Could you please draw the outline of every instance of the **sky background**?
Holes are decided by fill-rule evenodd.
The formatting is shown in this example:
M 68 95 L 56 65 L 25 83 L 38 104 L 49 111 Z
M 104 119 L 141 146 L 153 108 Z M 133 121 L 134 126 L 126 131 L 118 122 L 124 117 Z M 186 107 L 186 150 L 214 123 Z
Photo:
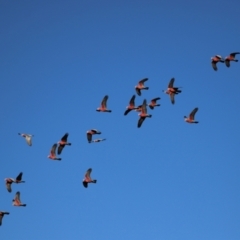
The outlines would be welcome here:
M 240 63 L 232 63 L 230 68 L 219 62 L 217 73 L 212 69 L 210 58 L 217 54 L 225 56 L 240 49 L 239 15 L 240 4 L 239 0 L 187 1 L 168 0 L 132 1 L 82 1 L 76 0 L 58 1 L 0 0 L 0 39 L 1 147 L 0 178 L 2 182 L 0 189 L 0 210 L 9 211 L 10 215 L 4 217 L 0 231 L 1 239 L 40 240 L 64 239 L 113 240 L 131 239 L 144 240 L 193 240 L 240 240 L 239 145 L 240 100 L 239 87 Z M 136 105 L 140 105 L 145 99 L 161 97 L 159 108 L 147 110 L 153 115 L 151 119 L 146 119 L 141 128 L 137 128 L 138 116 L 136 112 L 130 112 L 127 116 L 123 114 L 139 80 L 146 77 L 150 79 L 145 83 L 149 90 L 136 97 Z M 47 158 L 50 148 L 67 132 L 72 146 L 66 146 L 61 155 L 62 161 L 53 161 Z M 182 87 L 182 93 L 177 96 L 175 105 L 171 105 L 169 96 L 163 93 L 172 77 L 175 77 L 175 85 Z M 93 128 L 100 130 L 105 142 L 88 144 L 85 131 Z M 5 189 L 4 178 L 17 176 L 22 170 L 25 184 L 12 184 L 12 194 Z M 92 167 L 92 178 L 97 179 L 97 184 L 91 184 L 86 190 L 81 183 L 86 170 Z M 108 107 L 113 113 L 100 113 L 95 111 L 105 95 L 109 95 Z M 196 107 L 200 108 L 195 117 L 199 124 L 186 124 L 182 116 L 189 114 Z M 13 207 L 12 200 L 16 192 L 20 190 L 22 202 L 27 204 L 27 208 Z M 23 138 L 18 136 L 19 132 L 34 134 L 33 146 L 29 147 Z

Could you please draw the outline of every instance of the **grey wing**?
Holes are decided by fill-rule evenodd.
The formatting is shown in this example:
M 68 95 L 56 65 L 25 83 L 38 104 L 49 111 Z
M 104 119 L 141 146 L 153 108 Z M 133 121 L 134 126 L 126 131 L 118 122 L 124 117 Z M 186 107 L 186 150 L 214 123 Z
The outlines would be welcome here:
M 125 117 L 132 109 L 127 109 L 124 113 Z
M 90 178 L 90 177 L 92 170 L 90 167 L 86 172 L 85 175 L 86 178 Z
M 139 81 L 140 84 L 144 84 L 144 81 L 145 83 L 148 79 L 149 78 L 145 78 Z
M 227 59 L 225 59 L 225 65 L 228 67 L 230 67 L 230 61 Z
M 67 139 L 69 134 L 67 132 L 61 139 L 62 141 L 67 142 Z
M 174 104 L 175 102 L 175 94 L 173 93 L 168 94 L 170 95 L 171 103 Z
M 21 181 L 22 179 L 22 177 L 23 173 L 21 171 L 18 176 L 16 178 L 17 181 Z
M 103 99 L 101 104 L 103 108 L 104 107 L 108 107 L 107 106 L 108 95 L 106 95 Z
M 3 214 L 0 214 L 0 225 L 1 227 L 2 223 Z
M 240 52 L 234 52 L 229 54 L 231 55 L 229 56 L 235 57 L 236 54 L 240 54 Z
M 217 69 L 216 62 L 212 61 L 212 66 L 215 71 L 217 71 Z
M 8 191 L 8 192 L 12 192 L 11 185 L 10 183 L 6 183 L 6 187 Z
M 169 83 L 168 88 L 173 88 L 173 83 L 174 85 L 175 78 L 172 78 Z
M 138 121 L 138 128 L 140 128 L 142 124 L 145 119 L 145 118 L 140 117 Z
M 15 200 L 18 200 L 20 203 L 20 192 L 18 192 L 20 191 L 16 192 L 15 196 Z
M 32 137 L 27 135 L 25 139 L 26 139 L 27 144 L 30 146 L 32 146 Z
M 195 108 L 190 114 L 190 118 L 194 120 L 194 117 L 196 113 L 198 110 L 198 108 Z
M 56 153 L 57 144 L 56 143 L 52 146 L 51 151 L 51 152 L 54 156 Z
M 136 89 L 136 93 L 140 96 L 141 96 L 141 90 L 138 88 L 134 88 Z
M 147 114 L 147 103 L 145 98 L 142 105 L 142 112 L 146 114 Z
M 130 100 L 129 104 L 134 106 L 135 104 L 135 98 L 136 96 L 134 94 Z
M 89 143 L 92 141 L 92 134 L 88 133 L 87 134 L 87 139 Z

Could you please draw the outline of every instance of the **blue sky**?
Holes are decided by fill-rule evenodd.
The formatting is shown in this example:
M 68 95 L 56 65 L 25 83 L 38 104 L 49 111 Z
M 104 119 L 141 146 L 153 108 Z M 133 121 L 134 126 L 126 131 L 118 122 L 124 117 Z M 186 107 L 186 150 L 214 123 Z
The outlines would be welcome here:
M 239 175 L 240 164 L 238 154 L 240 144 L 239 135 L 239 79 L 240 63 L 232 63 L 230 69 L 219 63 L 217 73 L 212 69 L 210 58 L 218 53 L 224 57 L 232 52 L 240 51 L 239 16 L 239 1 L 86 1 L 0 1 L 0 34 L 1 52 L 0 56 L 1 102 L 1 149 L 0 176 L 2 180 L 0 210 L 10 211 L 10 215 L 4 217 L 0 230 L 2 239 L 85 239 L 92 240 L 105 239 L 200 240 L 240 240 Z M 136 112 L 130 112 L 128 116 L 122 116 L 139 80 L 146 77 L 150 79 L 145 83 L 149 90 L 136 97 L 136 106 L 144 100 L 159 97 L 161 106 L 148 112 L 153 115 L 151 119 L 146 119 L 141 128 L 137 128 L 138 117 Z M 72 146 L 63 149 L 62 162 L 47 159 L 51 146 L 67 132 Z M 169 96 L 163 93 L 171 77 L 175 77 L 175 86 L 182 86 L 182 93 L 177 96 L 175 105 L 170 104 Z M 13 191 L 10 195 L 5 188 L 4 177 L 16 177 L 21 170 L 26 184 L 12 185 Z M 87 144 L 86 131 L 93 128 L 100 130 L 106 142 Z M 92 177 L 99 181 L 86 189 L 81 184 L 86 170 L 92 167 Z M 112 113 L 100 113 L 95 111 L 105 94 L 109 95 L 108 106 Z M 183 116 L 189 114 L 195 107 L 199 108 L 196 118 L 200 123 L 191 125 L 184 122 Z M 16 191 L 21 191 L 21 201 L 27 204 L 26 208 L 13 207 L 11 202 Z M 28 146 L 18 132 L 34 134 L 32 147 Z

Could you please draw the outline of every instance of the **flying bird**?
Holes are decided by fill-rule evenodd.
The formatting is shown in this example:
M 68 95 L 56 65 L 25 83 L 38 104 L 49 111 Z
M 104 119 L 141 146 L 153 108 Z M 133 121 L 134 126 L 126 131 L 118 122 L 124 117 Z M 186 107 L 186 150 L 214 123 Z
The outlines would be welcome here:
M 101 132 L 96 129 L 92 129 L 88 131 L 87 132 L 87 139 L 90 144 L 92 141 L 92 135 L 97 134 L 101 134 Z
M 215 65 L 219 62 L 225 63 L 224 62 L 221 56 L 219 55 L 215 55 L 217 56 L 211 57 L 212 62 L 211 60 L 211 62 L 212 66 L 215 71 L 217 71 L 217 65 Z
M 140 128 L 142 124 L 146 117 L 152 118 L 151 117 L 153 116 L 149 114 L 147 114 L 147 103 L 145 98 L 142 105 L 142 109 L 140 114 L 138 114 L 140 117 L 138 121 L 138 128 Z
M 25 138 L 26 141 L 29 146 L 32 146 L 32 137 L 35 135 L 27 134 L 23 133 L 22 135 L 22 133 L 18 133 L 18 135 L 20 135 Z
M 92 180 L 90 176 L 90 175 L 92 171 L 92 170 L 90 167 L 85 174 L 85 178 L 83 180 L 83 185 L 86 189 L 87 188 L 89 183 L 95 183 L 98 181 L 96 180 Z
M 230 53 L 230 55 L 225 58 L 225 63 L 227 67 L 230 67 L 230 61 L 232 61 L 239 62 L 237 61 L 239 60 L 235 59 L 235 55 L 238 54 L 240 54 L 240 52 L 232 52 L 234 53 Z
M 135 86 L 135 89 L 138 95 L 141 96 L 141 90 L 145 90 L 143 89 L 148 90 L 149 88 L 150 87 L 145 87 L 144 84 L 148 79 L 149 78 L 145 78 L 139 81 L 137 86 Z
M 155 108 L 153 107 L 160 106 L 160 104 L 157 104 L 157 100 L 160 100 L 160 97 L 159 97 L 152 99 L 150 103 L 148 105 L 150 108 L 151 109 L 153 110 Z
M 175 94 L 178 94 L 182 92 L 182 91 L 178 89 L 181 87 L 176 87 L 172 86 L 174 85 L 175 78 L 172 78 L 169 83 L 168 86 L 167 90 L 164 91 L 163 89 L 163 91 L 164 93 L 169 94 L 172 105 L 173 104 L 175 103 Z
M 56 156 L 56 152 L 57 144 L 55 143 L 52 147 L 50 151 L 50 155 L 48 155 L 48 158 L 54 160 L 61 160 L 61 158 L 57 158 Z
M 5 181 L 6 187 L 9 193 L 10 192 L 12 191 L 11 186 L 12 183 L 18 183 L 16 184 L 20 183 L 24 183 L 26 181 L 22 181 L 22 177 L 23 173 L 21 171 L 18 176 L 17 175 L 16 179 L 12 178 L 5 178 Z
M 91 141 L 93 144 L 93 142 L 97 143 L 98 142 L 105 141 L 107 139 L 96 139 Z
M 8 212 L 0 211 L 0 227 L 2 224 L 2 220 L 4 216 L 4 215 L 8 215 L 11 213 Z
M 112 111 L 107 109 L 107 105 L 108 95 L 106 95 L 103 99 L 101 103 L 101 107 L 97 108 L 96 111 L 101 112 L 112 112 Z
M 67 142 L 67 139 L 69 134 L 67 133 L 60 139 L 62 140 L 58 142 L 59 145 L 58 148 L 57 152 L 58 150 L 58 155 L 60 155 L 62 151 L 66 144 L 67 145 L 71 146 L 71 143 Z
M 126 107 L 127 109 L 124 113 L 125 116 L 131 111 L 135 109 L 136 109 L 135 104 L 135 97 L 136 97 L 134 94 L 130 100 L 129 105 Z
M 13 206 L 21 206 L 25 207 L 26 205 L 27 204 L 22 204 L 20 198 L 20 192 L 18 192 L 20 191 L 16 192 L 15 197 L 12 201 L 13 201 Z
M 184 116 L 185 121 L 189 123 L 199 123 L 199 122 L 194 120 L 195 115 L 198 110 L 198 108 L 194 108 L 194 109 L 189 115 L 189 117 Z

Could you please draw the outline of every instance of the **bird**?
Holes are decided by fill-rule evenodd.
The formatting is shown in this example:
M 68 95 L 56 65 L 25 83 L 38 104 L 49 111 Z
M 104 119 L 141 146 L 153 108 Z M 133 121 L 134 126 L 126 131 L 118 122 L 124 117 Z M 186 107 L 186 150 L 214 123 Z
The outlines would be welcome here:
M 18 183 L 16 184 L 21 183 L 25 183 L 25 181 L 22 181 L 22 177 L 23 173 L 21 171 L 18 176 L 17 175 L 16 179 L 10 178 L 5 178 L 5 181 L 6 187 L 9 193 L 10 192 L 12 191 L 11 186 L 12 183 Z
M 20 135 L 25 138 L 26 141 L 29 146 L 32 146 L 32 138 L 34 135 L 22 133 L 18 133 L 18 135 Z
M 20 191 L 16 192 L 15 197 L 12 201 L 13 201 L 13 206 L 21 206 L 25 207 L 26 205 L 27 204 L 22 204 L 20 198 L 20 192 L 18 192 Z
M 87 132 L 87 139 L 90 144 L 92 141 L 92 135 L 97 134 L 101 134 L 101 132 L 96 129 L 92 129 L 88 131 Z
M 148 79 L 149 78 L 145 78 L 139 81 L 137 86 L 135 86 L 136 93 L 140 96 L 141 96 L 141 90 L 145 90 L 143 89 L 148 90 L 149 88 L 150 87 L 145 87 L 144 84 Z
M 112 111 L 107 109 L 107 105 L 108 95 L 104 96 L 104 97 L 101 103 L 101 107 L 97 108 L 96 111 L 101 112 L 112 112 Z
M 67 142 L 67 139 L 69 134 L 67 133 L 60 139 L 62 140 L 57 143 L 59 144 L 58 148 L 57 153 L 58 151 L 58 155 L 60 155 L 62 151 L 66 144 L 67 145 L 71 146 L 71 143 Z
M 57 144 L 56 142 L 52 147 L 50 151 L 50 155 L 48 155 L 48 158 L 54 160 L 61 160 L 61 158 L 57 158 L 56 156 L 56 152 Z
M 193 110 L 189 115 L 189 117 L 184 116 L 185 121 L 189 123 L 199 123 L 199 122 L 194 120 L 195 115 L 198 110 L 198 108 L 194 108 Z
M 167 90 L 164 91 L 163 89 L 163 91 L 164 93 L 169 94 L 172 105 L 173 104 L 175 103 L 175 94 L 178 94 L 182 92 L 182 91 L 178 89 L 181 87 L 175 87 L 173 86 L 175 79 L 176 78 L 171 78 L 170 82 L 169 82 Z
M 228 67 L 230 67 L 230 61 L 232 61 L 239 62 L 237 61 L 239 60 L 235 59 L 235 55 L 238 54 L 240 54 L 240 52 L 232 52 L 234 53 L 230 53 L 229 56 L 228 55 L 225 59 L 225 65 Z
M 152 116 L 153 115 L 147 114 L 147 103 L 145 98 L 142 105 L 142 109 L 140 114 L 138 114 L 140 117 L 138 121 L 138 128 L 140 128 L 142 124 L 146 117 L 147 117 L 151 118 Z
M 9 215 L 10 213 L 9 212 L 1 211 L 0 212 L 0 227 L 2 224 L 2 220 L 4 216 L 5 215 Z
M 159 101 L 160 99 L 160 97 L 158 97 L 153 99 L 152 99 L 150 103 L 147 105 L 151 108 L 149 109 L 152 109 L 153 111 L 154 107 L 159 106 L 161 105 L 156 103 L 158 99 Z
M 126 107 L 127 109 L 124 113 L 125 116 L 131 111 L 136 109 L 135 104 L 135 97 L 136 97 L 134 94 L 130 100 L 129 105 Z
M 217 71 L 217 65 L 215 65 L 219 62 L 225 63 L 223 62 L 225 61 L 223 61 L 221 56 L 219 55 L 215 55 L 217 56 L 211 57 L 212 62 L 211 60 L 211 62 L 212 66 L 215 71 Z
M 96 140 L 92 140 L 91 143 L 95 142 L 95 143 L 107 140 L 105 139 L 94 139 Z
M 92 168 L 89 168 L 85 174 L 85 176 L 83 180 L 83 185 L 86 189 L 88 187 L 88 183 L 95 183 L 98 181 L 96 180 L 92 180 L 90 176 L 91 172 L 92 172 Z

